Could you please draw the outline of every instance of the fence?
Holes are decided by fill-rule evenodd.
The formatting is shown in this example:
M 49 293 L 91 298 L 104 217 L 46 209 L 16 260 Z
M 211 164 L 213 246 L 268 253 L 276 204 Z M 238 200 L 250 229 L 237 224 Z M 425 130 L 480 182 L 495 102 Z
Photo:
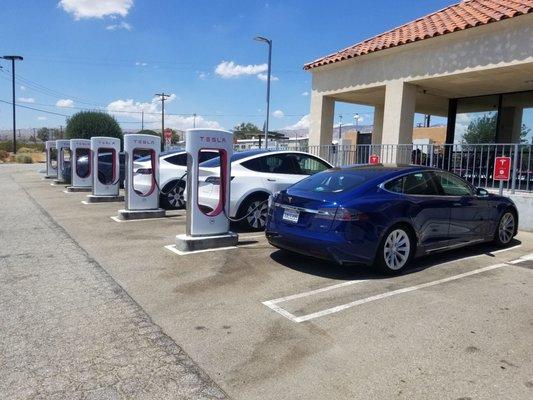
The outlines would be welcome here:
M 368 163 L 371 155 L 378 155 L 380 163 L 390 163 L 395 162 L 431 166 L 452 172 L 460 176 L 475 186 L 489 188 L 499 188 L 500 182 L 493 179 L 493 170 L 495 158 L 503 156 L 511 157 L 511 180 L 502 183 L 505 190 L 509 190 L 513 193 L 517 190 L 532 192 L 533 188 L 533 144 L 496 144 L 448 144 L 444 145 L 424 144 L 400 145 L 350 145 L 306 146 L 296 145 L 283 147 L 288 149 L 304 151 L 323 158 L 336 166 Z

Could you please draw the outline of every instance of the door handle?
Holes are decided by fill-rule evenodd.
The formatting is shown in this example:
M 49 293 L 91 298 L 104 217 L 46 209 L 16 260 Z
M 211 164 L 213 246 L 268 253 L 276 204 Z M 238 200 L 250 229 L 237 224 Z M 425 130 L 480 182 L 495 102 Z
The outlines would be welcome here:
M 274 182 L 276 181 L 276 179 L 268 178 L 267 177 L 267 181 Z

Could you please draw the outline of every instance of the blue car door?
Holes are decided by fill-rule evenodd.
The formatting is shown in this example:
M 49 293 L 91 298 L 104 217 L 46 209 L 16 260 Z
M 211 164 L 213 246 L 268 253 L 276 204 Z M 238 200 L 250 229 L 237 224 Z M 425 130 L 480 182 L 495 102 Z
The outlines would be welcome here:
M 405 175 L 385 184 L 384 189 L 398 193 L 402 193 L 404 198 L 407 202 L 407 207 L 406 212 L 411 220 L 418 238 L 418 244 L 425 251 L 445 247 L 449 242 L 449 230 L 448 228 L 450 220 L 451 200 L 445 196 L 441 195 L 435 182 L 432 171 L 420 171 Z
M 451 201 L 449 234 L 450 238 L 450 244 L 458 244 L 482 240 L 488 235 L 488 231 L 490 227 L 489 210 L 487 200 L 483 198 L 475 196 L 473 188 L 468 184 L 454 174 L 444 171 L 435 172 L 436 182 L 443 195 Z

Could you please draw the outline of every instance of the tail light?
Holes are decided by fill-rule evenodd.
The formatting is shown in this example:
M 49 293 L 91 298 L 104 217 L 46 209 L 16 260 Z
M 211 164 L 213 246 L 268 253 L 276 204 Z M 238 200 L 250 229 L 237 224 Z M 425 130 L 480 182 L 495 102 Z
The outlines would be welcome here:
M 368 219 L 368 214 L 359 212 L 357 210 L 353 210 L 340 206 L 335 209 L 333 208 L 325 208 L 319 209 L 315 217 L 328 220 L 345 221 L 360 221 Z
M 136 173 L 139 174 L 148 175 L 152 174 L 152 169 L 150 168 L 140 168 L 136 170 Z

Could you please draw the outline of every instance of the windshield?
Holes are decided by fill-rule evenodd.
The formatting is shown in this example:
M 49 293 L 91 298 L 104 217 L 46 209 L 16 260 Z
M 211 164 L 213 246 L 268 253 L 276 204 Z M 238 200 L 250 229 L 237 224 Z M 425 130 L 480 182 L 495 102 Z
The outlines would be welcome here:
M 304 192 L 327 193 L 339 193 L 358 188 L 359 186 L 376 177 L 376 174 L 369 174 L 368 171 L 356 171 L 334 170 L 328 170 L 311 176 L 297 183 L 290 188 L 292 189 Z
M 241 159 L 252 156 L 252 155 L 264 153 L 266 151 L 263 150 L 259 151 L 250 151 L 238 152 L 233 154 L 230 160 L 231 162 L 232 163 Z M 219 167 L 220 165 L 220 157 L 216 157 L 212 159 L 201 163 L 200 162 L 200 167 L 205 167 L 210 168 Z

